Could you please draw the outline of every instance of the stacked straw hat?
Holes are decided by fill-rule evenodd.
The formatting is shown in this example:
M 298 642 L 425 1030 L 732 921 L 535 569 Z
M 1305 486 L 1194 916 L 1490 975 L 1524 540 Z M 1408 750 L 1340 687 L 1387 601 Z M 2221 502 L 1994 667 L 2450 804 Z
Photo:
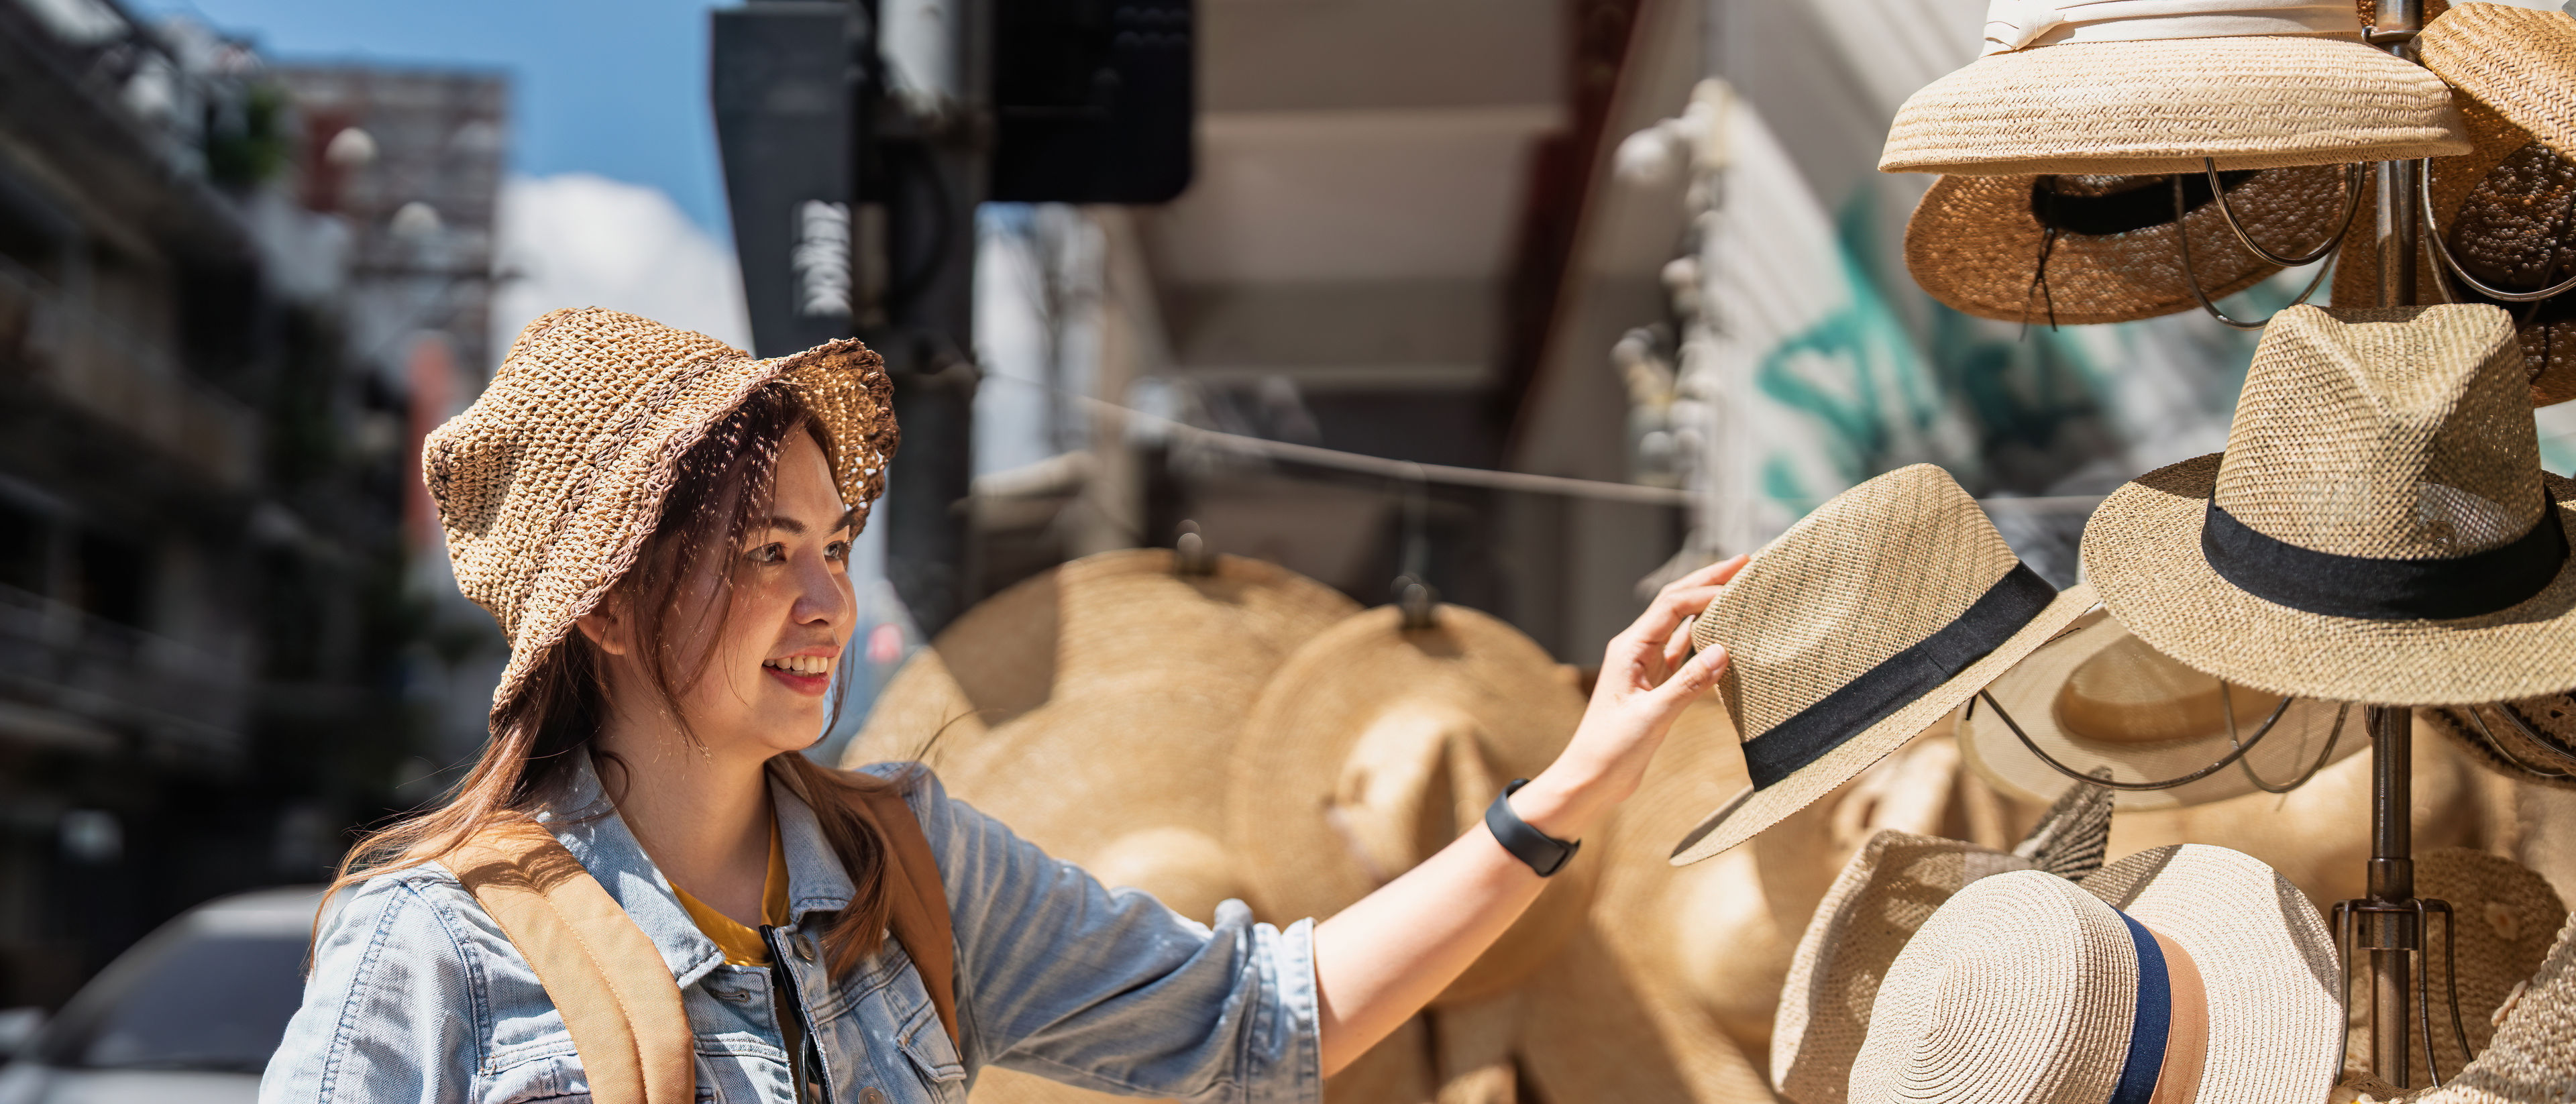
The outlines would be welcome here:
M 2224 452 L 2150 472 L 2111 494 L 2089 521 L 2081 544 L 2085 572 L 2111 611 L 2146 644 L 2203 672 L 2268 693 L 2390 705 L 2465 705 L 2560 691 L 2576 685 L 2576 570 L 2570 569 L 2567 503 L 2576 506 L 2576 482 L 2542 471 L 2513 320 L 2494 306 L 2457 305 L 2377 310 L 2288 309 L 2268 326 L 2249 369 Z
M 1705 818 L 1675 849 L 1675 865 L 1697 861 L 1734 847 L 1853 778 L 1937 721 L 2067 626 L 2095 603 L 2082 584 L 2062 594 L 2019 561 L 1978 505 L 1943 469 L 1919 463 L 1872 478 L 1827 501 L 1757 553 L 1693 624 L 1696 647 L 1724 646 L 1732 660 L 1717 688 L 1740 738 L 1751 785 Z
M 2451 920 L 2429 922 L 2424 951 L 2428 986 L 2418 985 L 2414 999 L 2431 1012 L 2433 1057 L 2445 1077 L 2462 1070 L 2474 1053 L 2488 1048 L 2495 1034 L 2495 1016 L 2514 991 L 2543 967 L 2553 936 L 2567 921 L 2568 910 L 2545 878 L 2509 859 L 2469 849 L 2443 847 L 2416 855 L 2416 894 L 2422 899 L 2444 901 L 2451 907 Z M 2455 964 L 2459 1023 L 2449 1023 L 2451 984 L 2445 972 Z M 2412 1083 L 2417 1087 L 2430 1085 L 2428 1074 L 2418 1066 Z M 2469 1052 L 2463 1053 L 2458 1035 L 2465 1034 Z
M 2341 0 L 1995 0 L 1988 6 L 1982 57 L 1913 94 L 1899 109 L 1880 161 L 1881 170 L 1976 175 L 2193 173 L 2209 158 L 2222 170 L 2384 161 L 2465 153 L 2469 147 L 2446 85 L 2417 66 L 2367 46 L 2354 6 Z
M 1994 681 L 1987 692 L 1992 703 L 1969 710 L 1957 729 L 1962 756 L 1973 771 L 2007 797 L 2029 802 L 2052 802 L 2079 784 L 2069 773 L 2129 784 L 2174 779 L 2198 772 L 2231 754 L 2238 740 L 2257 740 L 2235 765 L 2174 788 L 2116 791 L 2113 799 L 2121 808 L 2150 809 L 2198 805 L 2293 782 L 2368 745 L 2357 711 L 2337 703 L 2281 696 L 2226 684 L 2151 648 L 2106 610 L 2097 610 Z
M 1524 634 L 1490 615 L 1457 606 L 1437 606 L 1428 627 L 1405 628 L 1403 611 L 1390 606 L 1359 613 L 1317 634 L 1284 661 L 1253 703 L 1221 792 L 1226 802 L 1226 837 L 1263 915 L 1280 919 L 1332 915 L 1399 875 L 1480 822 L 1486 806 L 1507 782 L 1540 774 L 1563 747 L 1582 717 L 1584 703 L 1571 674 Z M 1558 949 L 1582 925 L 1601 864 L 1579 858 L 1549 882 L 1538 902 L 1441 996 L 1444 1003 L 1468 1001 L 1510 989 Z
M 2343 1033 L 2333 942 L 2307 899 L 2260 862 L 2224 847 L 2185 845 L 2149 849 L 2105 867 L 2079 885 L 2036 871 L 2003 872 L 1966 884 L 1937 909 L 1896 955 L 1871 1007 L 1868 1032 L 1850 1073 L 1849 1100 L 1856 1104 L 1938 1099 L 2016 1104 L 2074 1101 L 2144 1104 L 2152 1098 L 2290 1104 L 2323 1101 L 2340 1065 Z
M 475 403 L 428 435 L 423 454 L 424 479 L 438 507 L 458 587 L 499 621 L 512 653 L 494 694 L 495 712 L 516 698 L 530 672 L 625 574 L 656 525 L 682 456 L 757 390 L 774 385 L 787 389 L 823 428 L 838 492 L 859 526 L 884 486 L 884 470 L 897 445 L 889 383 L 878 355 L 847 338 L 783 358 L 757 359 L 712 338 L 613 310 L 559 309 L 528 323 Z
M 2495 1033 L 2483 1051 L 2443 1087 L 2411 1098 L 2411 1104 L 2533 1104 L 2576 1100 L 2576 917 L 2560 928 L 2545 961 L 2529 980 L 2515 989 L 2495 1012 Z
M 2560 789 L 2576 789 L 2576 693 L 2558 693 L 2504 702 L 2426 710 L 2421 714 L 2432 728 L 2448 737 L 2484 767 L 2505 777 Z
M 2426 67 L 2458 89 L 2472 148 L 2467 154 L 2433 160 L 2428 202 L 2434 214 L 2426 232 L 2438 234 L 2462 268 L 2493 289 L 2537 292 L 2576 271 L 2576 148 L 2576 19 L 2564 13 L 2480 2 L 2459 4 L 2431 19 L 2418 41 Z M 2576 399 L 2576 296 L 2562 296 L 2534 304 L 2501 303 L 2516 315 L 2534 406 Z M 2376 265 L 2356 263 L 2337 268 L 2334 301 L 2359 305 L 2376 302 L 2379 282 Z M 2463 303 L 2490 301 L 2438 269 L 2429 251 L 2418 267 L 2418 289 L 2443 289 Z M 2366 256 L 2373 232 L 2376 199 L 2368 199 L 2345 243 L 2350 256 Z

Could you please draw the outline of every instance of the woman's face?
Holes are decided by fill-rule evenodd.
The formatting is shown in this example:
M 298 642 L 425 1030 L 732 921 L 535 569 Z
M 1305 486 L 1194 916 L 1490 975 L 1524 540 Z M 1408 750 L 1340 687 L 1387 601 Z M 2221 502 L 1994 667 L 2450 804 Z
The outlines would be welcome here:
M 847 510 L 837 495 L 825 453 L 808 432 L 792 431 L 779 456 L 776 488 L 768 518 L 753 520 L 730 565 L 733 590 L 720 635 L 673 641 L 679 672 L 706 663 L 697 679 L 681 682 L 677 704 L 691 731 L 711 756 L 765 759 L 779 752 L 805 748 L 820 736 L 833 676 L 853 629 L 856 602 L 847 569 L 852 536 Z M 710 621 L 722 581 L 713 570 L 685 583 L 664 623 L 666 633 L 685 634 Z

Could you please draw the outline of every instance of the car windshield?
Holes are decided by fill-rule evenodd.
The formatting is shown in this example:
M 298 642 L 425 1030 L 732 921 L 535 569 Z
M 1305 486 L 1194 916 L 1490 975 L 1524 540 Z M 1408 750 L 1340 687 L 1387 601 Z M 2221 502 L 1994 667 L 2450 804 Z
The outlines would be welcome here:
M 300 936 L 193 930 L 185 925 L 156 934 L 114 963 L 79 994 L 47 1032 L 40 1049 L 47 1064 L 72 1068 L 260 1072 L 280 1043 L 287 1023 L 300 1002 L 306 941 Z

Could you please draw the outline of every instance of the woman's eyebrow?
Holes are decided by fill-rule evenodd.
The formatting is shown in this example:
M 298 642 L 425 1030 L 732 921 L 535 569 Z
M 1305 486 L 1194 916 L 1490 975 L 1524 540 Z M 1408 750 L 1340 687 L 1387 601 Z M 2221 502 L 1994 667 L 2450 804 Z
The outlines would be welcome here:
M 766 520 L 766 527 L 783 531 L 791 535 L 804 535 L 808 530 L 806 524 L 792 517 L 781 515 L 773 515 Z M 837 532 L 852 529 L 857 510 L 845 510 L 826 531 Z

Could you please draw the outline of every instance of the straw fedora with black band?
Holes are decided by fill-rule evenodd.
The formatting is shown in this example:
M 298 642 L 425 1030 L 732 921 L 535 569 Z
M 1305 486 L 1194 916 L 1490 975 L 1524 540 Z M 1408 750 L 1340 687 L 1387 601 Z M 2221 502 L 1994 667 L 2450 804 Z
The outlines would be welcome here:
M 1732 663 L 1717 687 L 1741 740 L 1751 786 L 1713 812 L 1675 847 L 1674 865 L 1699 861 L 1733 847 L 1856 776 L 1935 722 L 2095 604 L 2082 583 L 2062 594 L 2020 561 L 1973 499 L 1937 465 L 1916 464 L 1874 477 L 1832 498 L 1764 547 L 1697 619 L 1691 632 L 1695 647 L 1725 646 Z
M 2457 88 L 2472 148 L 2466 155 L 2433 159 L 2428 195 L 2436 229 L 2456 262 L 2493 289 L 2537 292 L 2576 272 L 2576 19 L 2564 13 L 2489 3 L 2465 3 L 2444 11 L 2438 1 L 2418 42 L 2427 68 Z M 2497 302 L 2517 318 L 2535 407 L 2576 399 L 2576 293 L 2535 303 Z M 2337 268 L 2334 302 L 2366 307 L 2378 301 L 2378 266 L 2358 263 Z M 2438 273 L 2429 247 L 2418 262 L 2418 289 L 2428 296 L 2446 286 L 2461 302 L 2492 302 L 2446 272 Z M 2364 206 L 2345 244 L 2367 257 L 2375 220 L 2375 196 L 2365 196 Z
M 2473 759 L 2489 770 L 2510 779 L 2552 788 L 2576 790 L 2576 693 L 2565 692 L 2475 706 L 2460 706 L 2424 710 L 2419 714 L 2428 725 L 2468 751 Z M 2524 724 L 2559 746 L 2548 747 L 2523 731 Z
M 2147 1104 L 2166 1081 L 2165 1099 L 2234 1104 L 2312 1104 L 2325 1098 L 2341 1062 L 2343 1031 L 2331 937 L 2307 900 L 2261 862 L 2224 847 L 2183 845 L 2150 849 L 2109 865 L 2079 885 L 2034 870 L 1995 874 L 1959 889 L 1904 945 L 1876 996 L 1865 1041 L 1850 1073 L 1850 1104 L 1947 1099 L 2012 1104 L 2070 1101 Z
M 1994 681 L 1986 691 L 1993 707 L 1982 701 L 1964 716 L 1956 732 L 1963 759 L 1981 778 L 2007 797 L 2034 802 L 2053 801 L 2079 783 L 2034 755 L 2024 738 L 2064 767 L 2115 782 L 2140 783 L 2184 777 L 2232 753 L 2227 718 L 2233 712 L 2238 739 L 2254 738 L 2284 699 L 2245 687 L 2231 687 L 2149 647 L 2106 610 L 2097 610 Z M 2294 782 L 2321 762 L 2340 761 L 2369 744 L 2360 727 L 2360 713 L 2337 702 L 2295 698 L 2239 762 L 2199 780 L 2163 790 L 2113 790 L 2113 801 L 2123 809 L 2173 808 L 2207 803 L 2255 791 L 2257 778 L 2277 786 Z
M 516 696 L 533 668 L 622 576 L 657 523 L 680 458 L 757 389 L 775 382 L 788 388 L 823 428 L 837 489 L 857 529 L 884 487 L 885 468 L 898 443 L 889 382 L 879 357 L 855 339 L 837 340 L 791 356 L 758 360 L 715 339 L 629 314 L 593 307 L 552 311 L 529 323 L 513 342 L 495 376 L 471 405 L 428 435 L 423 450 L 424 478 L 438 509 L 460 591 L 497 618 L 512 652 L 493 696 L 496 713 Z
M 2227 450 L 2147 473 L 2111 494 L 2087 523 L 2080 553 L 2087 576 L 2110 609 L 2145 643 L 2205 673 L 2271 693 L 2390 705 L 2468 705 L 2576 687 L 2576 570 L 2570 570 L 2567 504 L 2576 507 L 2576 482 L 2542 471 L 2512 319 L 2492 306 L 2451 305 L 2377 310 L 2288 309 L 2272 320 L 2258 346 L 2231 427 Z
M 1933 183 L 1907 223 L 1905 260 L 1916 282 L 1937 301 L 1972 316 L 2026 324 L 2100 324 L 2145 319 L 2193 309 L 2197 302 L 2181 267 L 2171 175 L 1944 175 Z M 2222 172 L 2220 181 L 2230 209 L 2254 239 L 2279 252 L 2306 251 L 2336 231 L 2346 209 L 2346 173 L 2333 165 Z M 2283 270 L 2244 248 L 2221 216 L 2205 173 L 2183 173 L 2185 213 L 2181 219 L 2197 284 L 2213 300 L 2245 290 Z
M 2409 159 L 2463 153 L 2468 147 L 2447 87 L 2420 67 L 2363 44 L 2361 24 L 2351 3 L 2238 0 L 1993 0 L 1988 9 L 1983 57 L 1915 92 L 1897 112 L 1879 164 L 1880 170 L 1975 175 L 2174 173 L 2203 171 L 2206 158 L 2225 170 Z

